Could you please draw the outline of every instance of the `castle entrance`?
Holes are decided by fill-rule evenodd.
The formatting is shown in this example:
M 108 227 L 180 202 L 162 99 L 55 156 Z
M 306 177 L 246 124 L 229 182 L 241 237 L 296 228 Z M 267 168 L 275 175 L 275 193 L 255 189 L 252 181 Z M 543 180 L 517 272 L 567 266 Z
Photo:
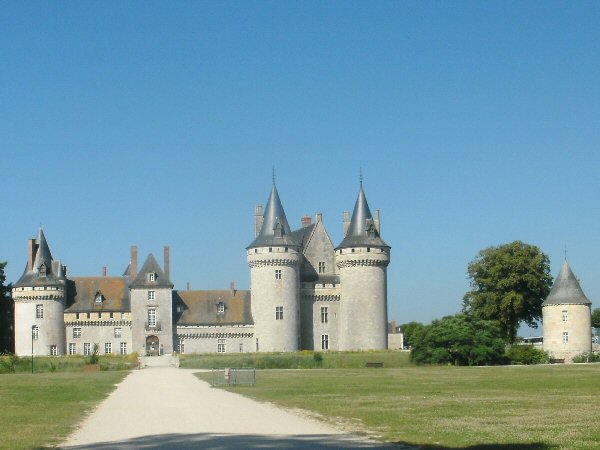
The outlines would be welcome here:
M 160 352 L 159 339 L 157 336 L 153 335 L 149 336 L 147 336 L 146 341 L 146 355 L 149 356 L 159 356 Z

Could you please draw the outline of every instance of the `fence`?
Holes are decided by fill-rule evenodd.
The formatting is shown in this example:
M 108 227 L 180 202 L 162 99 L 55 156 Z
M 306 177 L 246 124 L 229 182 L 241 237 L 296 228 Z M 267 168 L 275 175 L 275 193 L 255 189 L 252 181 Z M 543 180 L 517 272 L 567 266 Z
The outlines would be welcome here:
M 227 368 L 223 369 L 212 369 L 212 386 L 231 385 L 254 385 L 256 380 L 255 372 L 255 368 Z

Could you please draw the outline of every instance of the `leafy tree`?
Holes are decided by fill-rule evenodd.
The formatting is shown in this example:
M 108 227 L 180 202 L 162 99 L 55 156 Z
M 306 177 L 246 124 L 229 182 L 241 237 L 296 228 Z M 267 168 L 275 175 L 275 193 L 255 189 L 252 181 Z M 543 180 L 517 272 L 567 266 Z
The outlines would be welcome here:
M 600 328 L 600 308 L 597 308 L 593 310 L 592 315 L 592 327 L 595 328 Z
M 7 262 L 0 262 L 0 353 L 3 352 L 13 351 L 13 337 L 12 308 L 12 299 L 10 295 L 11 289 L 11 284 L 5 285 L 6 279 L 4 271 Z
M 495 321 L 488 321 L 464 314 L 458 314 L 453 316 L 448 316 L 438 320 L 434 320 L 431 324 L 426 326 L 416 335 L 411 352 L 411 360 L 417 363 L 424 364 L 484 365 L 496 364 L 503 361 L 505 346 L 500 325 Z
M 476 258 L 467 266 L 472 290 L 466 293 L 463 299 L 463 312 L 485 320 L 497 320 L 500 324 L 505 338 L 510 344 L 515 341 L 520 323 L 524 322 L 537 329 L 537 322 L 542 316 L 542 303 L 548 295 L 552 284 L 552 278 L 550 274 L 549 258 L 538 247 L 518 241 L 481 250 Z
M 514 345 L 507 349 L 505 355 L 510 364 L 519 365 L 543 364 L 550 362 L 550 356 L 545 352 L 539 349 L 529 345 Z
M 415 336 L 426 326 L 419 322 L 413 321 L 408 323 L 400 325 L 403 335 L 403 341 L 405 347 L 411 347 L 413 344 Z

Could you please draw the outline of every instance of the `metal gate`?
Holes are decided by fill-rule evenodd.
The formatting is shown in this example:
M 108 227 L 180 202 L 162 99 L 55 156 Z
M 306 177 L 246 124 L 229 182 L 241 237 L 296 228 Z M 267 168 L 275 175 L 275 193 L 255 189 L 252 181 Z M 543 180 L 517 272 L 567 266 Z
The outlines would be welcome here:
M 212 369 L 212 386 L 231 385 L 254 385 L 256 380 L 255 372 L 255 368 L 227 368 L 223 369 Z

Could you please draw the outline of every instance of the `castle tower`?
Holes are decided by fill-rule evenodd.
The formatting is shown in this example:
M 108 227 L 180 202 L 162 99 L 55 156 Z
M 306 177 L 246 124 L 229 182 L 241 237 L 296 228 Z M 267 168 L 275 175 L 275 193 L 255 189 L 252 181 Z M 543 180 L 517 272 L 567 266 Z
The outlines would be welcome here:
M 345 238 L 335 250 L 336 264 L 340 272 L 341 297 L 340 302 L 340 327 L 339 350 L 366 350 L 387 349 L 387 269 L 390 259 L 390 247 L 381 239 L 379 231 L 379 221 L 373 220 L 363 189 L 361 180 L 359 193 L 350 222 L 347 227 Z
M 253 242 L 247 248 L 247 258 L 251 271 L 251 308 L 255 329 L 255 351 L 264 352 L 295 351 L 299 350 L 299 304 L 299 269 L 301 256 L 299 244 L 294 240 L 282 205 L 274 182 L 262 219 L 260 231 Z
M 65 330 L 64 315 L 66 292 L 66 268 L 58 261 L 54 261 L 41 227 L 37 238 L 29 240 L 29 249 L 27 266 L 22 276 L 13 286 L 12 295 L 15 305 L 15 354 L 19 356 L 30 356 L 33 348 L 33 355 L 65 355 Z
M 154 256 L 150 254 L 139 271 L 137 269 L 137 247 L 133 246 L 132 251 L 132 261 L 129 272 L 133 278 L 130 283 L 130 294 L 132 322 L 132 349 L 142 355 L 157 356 L 161 354 L 170 354 L 174 351 L 173 342 L 172 295 L 174 286 L 166 274 L 170 273 L 169 266 L 169 248 L 165 246 L 165 266 L 163 271 Z
M 547 298 L 542 305 L 544 335 L 543 342 L 543 347 L 553 358 L 563 359 L 567 362 L 572 362 L 573 357 L 582 353 L 590 352 L 592 347 L 591 318 L 591 302 L 585 295 L 580 286 L 579 282 L 573 273 L 566 259 Z

